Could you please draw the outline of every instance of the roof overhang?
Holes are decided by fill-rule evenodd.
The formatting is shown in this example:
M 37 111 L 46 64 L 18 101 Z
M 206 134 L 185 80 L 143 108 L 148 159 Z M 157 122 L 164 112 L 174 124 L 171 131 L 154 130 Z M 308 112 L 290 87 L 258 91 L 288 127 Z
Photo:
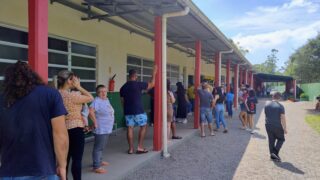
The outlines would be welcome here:
M 294 78 L 289 76 L 278 75 L 268 74 L 262 73 L 258 73 L 253 75 L 255 76 L 255 77 L 260 79 L 261 80 L 265 82 L 285 82 L 294 80 Z
M 135 32 L 146 37 L 153 39 L 154 23 L 155 16 L 160 16 L 166 13 L 181 11 L 187 6 L 190 8 L 189 14 L 185 16 L 169 18 L 167 22 L 167 32 L 168 46 L 178 49 L 187 53 L 191 56 L 194 56 L 195 52 L 195 42 L 199 39 L 202 43 L 202 57 L 209 63 L 213 63 L 215 54 L 222 51 L 228 51 L 233 49 L 232 53 L 222 55 L 222 63 L 225 64 L 227 59 L 231 60 L 233 64 L 241 64 L 251 70 L 252 65 L 230 41 L 201 11 L 192 1 L 186 0 L 83 0 L 87 3 L 82 3 L 82 6 L 86 6 L 87 11 L 82 9 L 86 7 L 76 7 L 83 12 L 87 12 L 88 16 L 81 19 L 88 20 L 94 19 L 103 20 L 112 23 L 122 24 L 116 19 L 119 17 L 131 25 L 121 25 L 122 27 L 127 29 L 131 32 Z M 101 13 L 92 13 L 91 7 L 98 9 Z M 69 4 L 59 0 L 52 0 L 62 4 L 70 6 Z

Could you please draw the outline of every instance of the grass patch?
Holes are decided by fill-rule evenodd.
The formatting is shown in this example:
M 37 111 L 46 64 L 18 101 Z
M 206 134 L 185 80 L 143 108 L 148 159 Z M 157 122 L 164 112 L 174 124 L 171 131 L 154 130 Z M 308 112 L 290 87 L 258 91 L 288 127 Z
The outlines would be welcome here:
M 305 119 L 308 124 L 320 134 L 320 115 L 307 115 Z

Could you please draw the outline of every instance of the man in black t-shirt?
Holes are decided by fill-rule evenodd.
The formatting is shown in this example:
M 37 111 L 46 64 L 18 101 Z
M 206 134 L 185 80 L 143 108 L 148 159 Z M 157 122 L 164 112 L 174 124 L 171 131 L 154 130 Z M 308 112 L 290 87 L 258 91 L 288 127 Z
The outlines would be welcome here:
M 284 134 L 287 134 L 287 132 L 285 114 L 285 110 L 283 106 L 283 105 L 278 102 L 281 98 L 281 94 L 278 92 L 273 95 L 273 100 L 265 106 L 266 124 L 266 130 L 268 135 L 269 145 L 270 157 L 272 160 L 279 161 L 280 163 L 281 160 L 279 156 L 279 152 L 285 140 L 285 138 Z

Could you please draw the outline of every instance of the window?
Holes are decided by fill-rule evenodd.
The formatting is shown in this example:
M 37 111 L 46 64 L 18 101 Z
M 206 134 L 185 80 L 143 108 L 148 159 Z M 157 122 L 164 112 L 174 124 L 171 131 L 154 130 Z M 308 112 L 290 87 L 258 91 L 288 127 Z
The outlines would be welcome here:
M 72 41 L 72 40 L 65 39 L 53 37 L 48 37 L 48 74 L 49 82 L 52 81 L 53 76 L 57 74 L 60 70 L 67 69 L 72 71 L 80 77 L 81 85 L 89 91 L 94 93 L 96 84 L 96 47 L 94 46 Z M 3 76 L 5 68 L 11 64 L 19 60 L 27 61 L 28 55 L 28 33 L 24 31 L 14 29 L 0 26 L 0 85 L 3 81 Z
M 138 75 L 138 81 L 141 81 L 148 82 L 151 80 L 152 76 L 154 62 L 153 61 L 134 56 L 128 56 L 127 59 L 127 78 L 128 80 L 129 71 L 132 69 L 136 70 L 136 71 Z M 170 80 L 171 84 L 171 89 L 174 90 L 176 89 L 176 84 L 179 80 L 179 66 L 177 65 L 168 64 L 167 67 L 167 78 Z
M 154 62 L 150 60 L 147 60 L 145 59 L 132 56 L 128 56 L 127 59 L 127 78 L 128 80 L 129 71 L 132 69 L 136 70 L 136 71 L 138 75 L 138 81 L 141 81 L 148 82 L 151 80 L 152 76 L 152 74 Z

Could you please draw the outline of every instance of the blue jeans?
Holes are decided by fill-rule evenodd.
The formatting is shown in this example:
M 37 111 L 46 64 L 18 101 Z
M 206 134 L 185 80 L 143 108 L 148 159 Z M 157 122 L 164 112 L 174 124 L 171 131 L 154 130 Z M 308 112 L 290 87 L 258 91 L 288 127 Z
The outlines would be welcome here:
M 0 177 L 0 180 L 59 180 L 59 177 L 56 175 L 50 175 L 46 176 L 28 176 L 12 177 Z
M 215 110 L 216 120 L 216 126 L 218 130 L 220 127 L 220 121 L 223 125 L 225 129 L 226 127 L 226 123 L 224 117 L 224 104 L 216 104 Z
M 232 107 L 233 103 L 234 102 L 230 101 L 225 102 L 227 103 L 227 108 L 228 114 L 231 118 L 233 116 L 233 112 Z
M 201 123 L 203 123 L 208 122 L 209 124 L 212 123 L 213 119 L 212 113 L 212 109 L 210 108 L 205 108 L 201 107 L 200 110 L 200 119 Z
M 194 112 L 194 99 L 190 99 L 191 107 L 191 112 Z
M 96 169 L 100 167 L 101 165 L 103 153 L 104 147 L 105 147 L 109 137 L 109 134 L 94 134 L 95 139 L 94 140 L 94 145 L 92 154 L 93 164 L 93 168 Z

